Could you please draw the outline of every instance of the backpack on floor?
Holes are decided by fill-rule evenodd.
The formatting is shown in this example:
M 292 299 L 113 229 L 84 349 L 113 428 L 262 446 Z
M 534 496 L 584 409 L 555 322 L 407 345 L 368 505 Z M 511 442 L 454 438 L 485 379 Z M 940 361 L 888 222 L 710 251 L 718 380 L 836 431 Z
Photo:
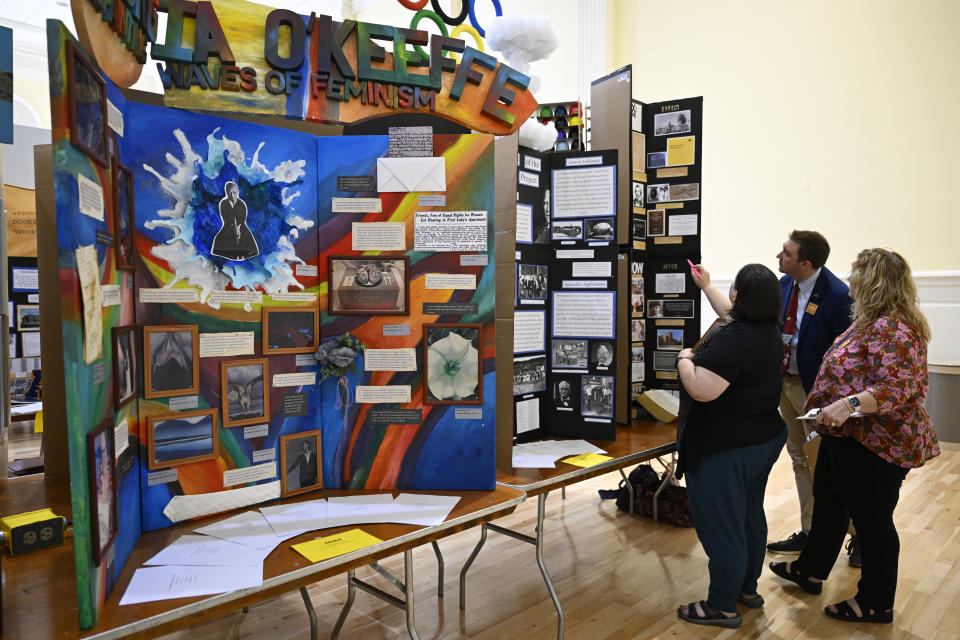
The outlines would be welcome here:
M 693 527 L 692 515 L 686 488 L 678 485 L 672 477 L 661 493 L 657 502 L 658 520 L 682 527 Z M 654 495 L 664 479 L 648 464 L 641 464 L 628 474 L 627 481 L 634 487 L 635 499 L 634 513 L 652 520 Z M 622 479 L 617 490 L 599 490 L 601 499 L 615 499 L 618 509 L 629 512 L 629 493 Z

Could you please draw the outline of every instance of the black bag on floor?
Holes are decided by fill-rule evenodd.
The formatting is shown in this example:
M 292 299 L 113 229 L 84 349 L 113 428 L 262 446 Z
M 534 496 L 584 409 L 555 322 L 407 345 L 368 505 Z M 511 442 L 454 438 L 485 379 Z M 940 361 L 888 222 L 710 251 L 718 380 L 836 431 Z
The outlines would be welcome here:
M 658 501 L 658 520 L 682 527 L 693 527 L 693 520 L 686 488 L 676 484 L 675 480 L 671 479 L 660 494 Z M 641 464 L 628 474 L 627 481 L 634 487 L 635 501 L 634 513 L 649 519 L 653 519 L 653 504 L 654 496 L 663 479 L 649 464 Z M 622 479 L 617 490 L 599 490 L 601 499 L 613 499 L 620 510 L 629 511 L 629 493 L 625 484 Z

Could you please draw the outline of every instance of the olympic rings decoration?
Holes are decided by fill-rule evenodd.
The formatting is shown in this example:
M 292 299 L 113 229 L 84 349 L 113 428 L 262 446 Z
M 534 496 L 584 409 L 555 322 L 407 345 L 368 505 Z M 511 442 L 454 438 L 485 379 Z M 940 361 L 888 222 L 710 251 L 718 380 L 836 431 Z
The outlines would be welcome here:
M 480 37 L 485 37 L 485 31 L 478 23 L 474 9 L 475 0 L 462 0 L 469 3 L 469 20 L 471 24 L 478 33 Z M 503 13 L 501 4 L 499 0 L 491 0 L 494 7 L 496 16 L 501 17 Z
M 451 33 L 451 37 L 455 38 L 462 33 L 468 33 L 474 40 L 478 50 L 482 53 L 484 50 L 483 41 L 477 30 L 471 26 L 466 24 L 459 24 Z M 459 63 L 460 56 L 456 53 L 455 55 Z
M 448 26 L 457 26 L 462 24 L 467 18 L 468 14 L 471 9 L 471 4 L 470 0 L 461 0 L 462 9 L 459 15 L 456 19 L 452 18 L 445 13 L 440 6 L 439 0 L 431 0 L 431 4 L 434 11 Z
M 399 3 L 405 8 L 413 11 L 417 11 L 421 10 L 426 6 L 427 0 L 398 0 Z
M 449 33 L 446 25 L 442 19 L 434 12 L 427 10 L 418 10 L 411 19 L 410 30 L 416 30 L 419 23 L 422 18 L 426 18 L 430 20 L 437 26 L 440 31 L 442 36 L 448 37 Z M 429 54 L 424 51 L 422 47 L 418 45 L 414 45 L 414 49 L 424 60 L 429 60 Z

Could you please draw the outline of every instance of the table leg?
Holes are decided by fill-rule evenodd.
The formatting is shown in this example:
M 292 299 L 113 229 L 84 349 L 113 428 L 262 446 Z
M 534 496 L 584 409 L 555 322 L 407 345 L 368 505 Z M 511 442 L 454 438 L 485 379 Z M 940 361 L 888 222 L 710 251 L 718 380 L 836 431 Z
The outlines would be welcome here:
M 629 507 L 628 511 L 629 515 L 633 516 L 635 511 L 635 490 L 633 486 L 629 481 L 627 476 L 621 468 L 619 472 L 623 480 L 625 487 L 627 488 L 629 500 Z
M 564 500 L 565 500 L 565 486 L 561 487 L 561 499 Z
M 337 640 L 340 631 L 345 621 L 354 601 L 356 593 L 356 589 L 354 581 L 355 571 L 351 570 L 347 575 L 348 593 L 347 598 L 336 623 L 331 633 L 331 640 Z
M 549 493 L 543 493 L 538 495 L 538 509 L 536 535 L 536 559 L 547 588 L 551 598 L 557 611 L 558 619 L 557 636 L 558 640 L 562 640 L 564 633 L 564 627 L 565 615 L 561 604 L 555 590 L 551 579 L 544 562 L 542 553 L 543 545 L 543 530 L 546 498 Z
M 413 570 L 412 551 L 408 550 L 404 552 L 405 591 L 404 589 L 405 601 L 406 625 L 411 640 L 420 640 L 415 627 L 414 610 L 414 593 Z
M 485 542 L 487 534 L 487 523 L 481 524 L 481 534 L 480 539 L 465 563 L 460 573 L 460 581 L 459 585 L 460 589 L 459 608 L 465 610 L 465 587 L 466 575 L 468 570 L 476 558 Z
M 438 581 L 437 594 L 440 599 L 444 596 L 444 560 L 438 545 L 436 541 L 432 541 L 432 546 L 435 552 L 437 558 L 438 568 Z
M 658 522 L 658 500 L 661 493 L 666 487 L 670 481 L 672 477 L 675 464 L 675 453 L 671 453 L 671 461 L 664 475 L 663 479 L 655 493 L 653 499 L 653 518 L 654 522 Z
M 311 640 L 317 640 L 318 636 L 317 619 L 316 614 L 306 587 L 301 587 L 300 590 L 309 618 L 310 624 L 310 636 Z M 244 608 L 244 612 L 246 613 L 246 608 Z

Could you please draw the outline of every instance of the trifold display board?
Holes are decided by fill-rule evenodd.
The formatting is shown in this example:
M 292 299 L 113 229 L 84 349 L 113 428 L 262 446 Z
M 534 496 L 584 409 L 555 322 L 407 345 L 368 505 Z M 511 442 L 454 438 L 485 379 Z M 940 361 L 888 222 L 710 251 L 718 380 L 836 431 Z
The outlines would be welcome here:
M 615 439 L 614 398 L 617 347 L 616 335 L 617 249 L 614 236 L 617 202 L 617 151 L 542 153 L 520 147 L 518 158 L 514 333 L 514 382 L 515 434 L 520 441 L 551 435 L 608 440 Z
M 51 366 L 63 366 L 64 388 L 49 388 L 44 400 L 64 407 L 69 454 L 80 625 L 91 628 L 142 531 L 323 487 L 361 489 L 490 490 L 495 484 L 494 263 L 494 148 L 492 135 L 432 135 L 429 128 L 396 135 L 326 136 L 128 101 L 100 72 L 61 23 L 48 22 L 56 227 L 41 234 L 41 271 L 59 283 L 62 323 L 42 332 Z

